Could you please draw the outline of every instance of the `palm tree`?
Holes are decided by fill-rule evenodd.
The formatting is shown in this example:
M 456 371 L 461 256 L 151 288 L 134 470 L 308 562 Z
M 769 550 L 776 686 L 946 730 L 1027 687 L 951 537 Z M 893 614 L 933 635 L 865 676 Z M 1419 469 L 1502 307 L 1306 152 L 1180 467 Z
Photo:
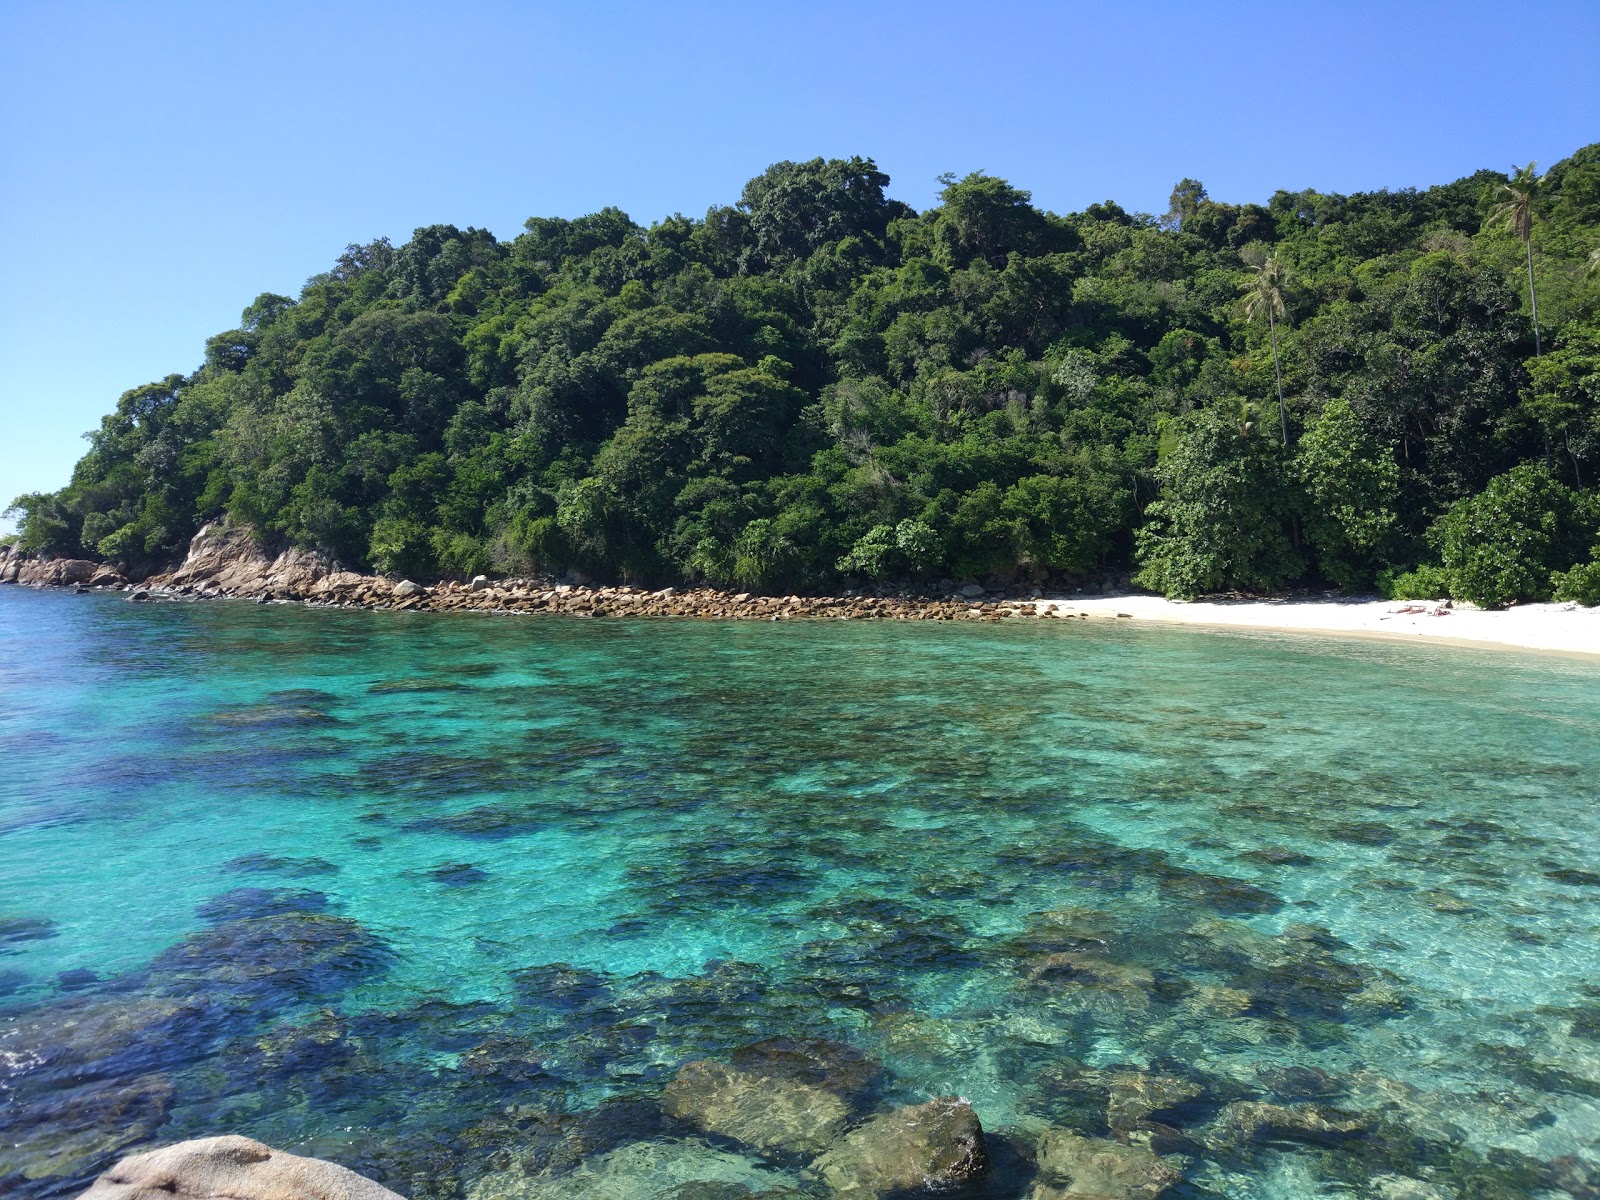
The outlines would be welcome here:
M 1276 335 L 1276 321 L 1286 316 L 1284 296 L 1290 277 L 1288 269 L 1274 254 L 1252 268 L 1254 274 L 1239 286 L 1244 295 L 1244 314 L 1248 320 L 1258 320 L 1264 315 L 1269 323 L 1275 371 L 1277 395 L 1283 445 L 1287 447 L 1288 439 L 1280 360 Z
M 1536 173 L 1536 163 L 1531 162 L 1525 167 L 1516 169 L 1510 179 L 1498 187 L 1495 192 L 1496 204 L 1487 217 L 1486 225 L 1503 225 L 1524 242 L 1525 247 L 1530 294 L 1530 303 L 1536 343 L 1536 356 L 1542 354 L 1531 250 L 1531 229 L 1535 217 L 1534 202 L 1539 193 L 1542 182 Z

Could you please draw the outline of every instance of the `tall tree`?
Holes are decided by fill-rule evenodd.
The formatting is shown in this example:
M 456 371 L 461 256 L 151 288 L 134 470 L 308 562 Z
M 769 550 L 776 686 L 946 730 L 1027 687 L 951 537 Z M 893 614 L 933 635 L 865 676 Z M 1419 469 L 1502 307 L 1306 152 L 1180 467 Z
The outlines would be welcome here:
M 1248 320 L 1259 320 L 1264 315 L 1268 321 L 1274 361 L 1277 400 L 1280 413 L 1282 443 L 1286 448 L 1288 443 L 1287 422 L 1278 345 L 1276 338 L 1276 321 L 1286 316 L 1285 294 L 1291 273 L 1276 255 L 1270 255 L 1259 264 L 1252 267 L 1253 275 L 1241 284 L 1241 290 L 1244 294 L 1244 313 Z
M 1495 194 L 1496 202 L 1488 217 L 1487 224 L 1505 226 L 1524 243 L 1525 248 L 1532 318 L 1535 336 L 1535 352 L 1538 356 L 1542 351 L 1531 249 L 1531 229 L 1535 218 L 1534 203 L 1540 191 L 1542 181 L 1536 173 L 1536 163 L 1531 162 L 1525 167 L 1516 169 L 1510 179 L 1497 187 Z

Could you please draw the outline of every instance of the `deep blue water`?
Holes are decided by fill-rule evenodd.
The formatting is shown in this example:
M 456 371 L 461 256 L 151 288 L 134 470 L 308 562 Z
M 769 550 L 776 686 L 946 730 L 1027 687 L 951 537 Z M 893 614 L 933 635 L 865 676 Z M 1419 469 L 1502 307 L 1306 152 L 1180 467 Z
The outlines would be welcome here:
M 698 1137 L 660 1114 L 659 1093 L 681 1064 L 776 1038 L 820 1038 L 862 1053 L 885 1070 L 860 1112 L 953 1093 L 973 1100 L 998 1164 L 980 1194 L 1024 1195 L 1030 1144 L 1050 1125 L 1105 1135 L 1104 1068 L 1187 1079 L 1198 1094 L 1157 1118 L 1192 1197 L 1375 1196 L 1404 1176 L 1460 1197 L 1596 1195 L 1600 1153 L 1600 665 L 1557 657 L 1294 636 L 1038 623 L 734 623 L 382 614 L 240 604 L 148 605 L 5 588 L 0 606 L 0 1192 L 65 1196 L 130 1148 L 226 1130 L 342 1161 L 414 1197 L 733 1195 L 821 1186 L 797 1162 Z M 1332 1145 L 1280 1140 L 1219 1149 L 1205 1131 L 1237 1100 L 1316 1104 L 1361 1117 L 1363 1134 Z

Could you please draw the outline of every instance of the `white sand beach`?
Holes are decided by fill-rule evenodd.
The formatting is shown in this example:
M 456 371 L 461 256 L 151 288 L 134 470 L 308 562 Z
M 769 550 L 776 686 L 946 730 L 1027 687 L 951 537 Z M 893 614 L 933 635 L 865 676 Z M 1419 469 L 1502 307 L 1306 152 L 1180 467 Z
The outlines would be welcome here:
M 1528 604 L 1501 611 L 1487 611 L 1468 606 L 1443 607 L 1436 602 L 1318 599 L 1172 601 L 1158 596 L 1131 594 L 1036 601 L 1041 611 L 1054 608 L 1058 616 L 1083 614 L 1092 619 L 1121 618 L 1135 621 L 1434 641 L 1595 656 L 1600 659 L 1600 609 L 1553 603 Z

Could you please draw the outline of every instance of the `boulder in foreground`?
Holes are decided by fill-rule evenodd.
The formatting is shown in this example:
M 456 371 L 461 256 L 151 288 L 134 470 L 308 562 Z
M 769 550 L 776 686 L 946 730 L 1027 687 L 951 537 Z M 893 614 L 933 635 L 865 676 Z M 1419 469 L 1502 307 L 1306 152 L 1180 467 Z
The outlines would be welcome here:
M 209 1200 L 223 1196 L 231 1200 L 404 1200 L 397 1194 L 337 1164 L 278 1151 L 244 1136 L 227 1135 L 188 1141 L 123 1159 L 98 1178 L 79 1200 Z

